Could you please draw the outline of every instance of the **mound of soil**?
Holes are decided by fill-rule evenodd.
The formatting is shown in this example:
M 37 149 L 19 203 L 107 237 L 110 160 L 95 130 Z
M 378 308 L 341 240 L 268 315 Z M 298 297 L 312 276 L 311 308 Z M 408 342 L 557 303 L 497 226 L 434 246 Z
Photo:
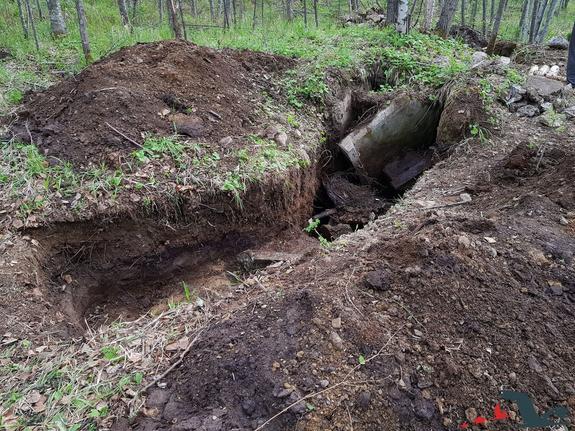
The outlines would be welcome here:
M 283 70 L 292 64 L 292 60 L 260 53 L 213 50 L 182 41 L 165 41 L 151 44 L 140 44 L 123 49 L 86 69 L 76 77 L 64 81 L 45 91 L 29 95 L 12 128 L 12 134 L 25 141 L 33 140 L 46 155 L 81 164 L 87 161 L 99 162 L 111 153 L 125 154 L 138 148 L 135 143 L 141 143 L 143 133 L 170 135 L 176 132 L 207 142 L 217 142 L 224 137 L 251 133 L 258 124 L 257 106 L 263 89 L 273 92 L 271 74 Z

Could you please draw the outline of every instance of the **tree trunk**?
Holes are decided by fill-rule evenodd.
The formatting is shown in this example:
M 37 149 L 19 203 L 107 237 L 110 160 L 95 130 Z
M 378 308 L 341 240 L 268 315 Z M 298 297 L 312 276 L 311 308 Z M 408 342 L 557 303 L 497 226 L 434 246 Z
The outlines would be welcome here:
M 256 25 L 257 9 L 257 0 L 253 0 L 254 4 L 253 12 L 253 16 L 252 29 L 255 29 Z
M 39 43 L 38 39 L 35 25 L 34 18 L 30 4 L 30 0 L 25 0 L 25 4 L 28 18 L 28 21 L 32 30 L 33 35 L 36 48 L 37 51 L 39 51 Z
M 487 29 L 487 0 L 482 0 L 482 33 L 483 37 L 486 37 Z
M 541 26 L 546 8 L 547 8 L 548 0 L 541 0 L 538 7 L 536 16 L 535 31 L 533 35 L 533 41 L 536 42 Z
M 186 24 L 185 22 L 183 9 L 182 0 L 177 0 L 177 4 L 176 5 L 178 9 L 179 14 L 179 18 L 181 22 L 182 31 L 183 31 L 184 40 L 187 40 L 187 35 Z
M 162 0 L 158 0 L 158 5 L 159 19 L 160 25 L 163 21 L 163 2 Z
M 318 11 L 318 7 L 317 6 L 318 0 L 313 0 L 313 4 L 314 18 L 316 28 L 319 27 Z
M 461 25 L 464 26 L 465 26 L 465 14 L 466 4 L 466 0 L 461 0 Z
M 60 0 L 47 0 L 47 4 L 51 28 L 51 31 L 54 36 L 62 36 L 66 34 L 67 30 L 64 18 L 61 9 Z
M 39 0 L 36 0 L 36 6 L 38 10 L 38 16 L 41 21 L 42 19 L 43 21 L 44 17 L 41 5 Z
M 22 4 L 22 0 L 17 0 L 17 4 L 18 8 L 19 16 L 21 23 L 23 31 L 24 37 L 27 39 L 29 36 L 27 21 L 25 17 L 23 8 Z
M 167 2 L 169 17 L 173 32 L 175 39 L 182 39 L 183 35 L 181 26 L 180 22 L 176 8 L 175 0 L 166 0 Z
M 575 24 L 574 24 L 571 35 L 568 53 L 567 70 L 567 81 L 575 87 Z
M 307 0 L 303 0 L 303 9 L 304 25 L 307 29 Z
M 213 0 L 209 0 L 209 4 L 210 12 L 211 21 L 213 22 L 215 21 L 215 17 L 214 4 Z
M 521 16 L 519 28 L 519 39 L 522 43 L 528 41 L 530 28 L 529 27 L 531 12 L 533 7 L 533 0 L 524 0 L 524 3 Z
M 399 0 L 388 0 L 387 4 L 386 25 L 396 25 L 398 16 L 399 2 Z
M 83 2 L 83 0 L 75 0 L 79 28 L 85 60 L 87 64 L 92 63 L 92 58 L 90 46 L 89 39 L 87 31 L 87 22 Z
M 425 0 L 425 13 L 423 26 L 423 30 L 426 31 L 430 31 L 432 24 L 434 13 L 434 0 Z
M 398 32 L 402 34 L 406 34 L 408 30 L 408 0 L 399 0 L 398 3 L 397 13 L 397 17 L 395 27 Z
M 494 50 L 499 30 L 502 17 L 506 4 L 506 0 L 500 0 L 498 8 L 497 13 L 494 20 L 492 31 L 490 35 L 490 39 L 486 51 L 488 55 L 492 55 Z
M 138 0 L 133 0 L 132 5 L 132 22 L 135 22 L 136 15 L 137 11 L 137 8 Z
M 542 43 L 546 36 L 548 31 L 549 25 L 558 7 L 559 1 L 557 0 L 551 0 L 551 3 L 548 9 L 543 25 L 540 29 L 537 35 L 536 43 Z
M 129 26 L 130 23 L 129 18 L 126 2 L 126 0 L 118 0 L 118 6 L 121 19 L 123 27 L 124 26 Z
M 444 38 L 448 36 L 451 25 L 455 12 L 457 8 L 457 4 L 458 0 L 445 0 L 436 29 L 439 35 Z
M 229 17 L 228 2 L 227 0 L 223 0 L 223 15 L 224 13 L 223 26 L 224 30 L 225 30 L 230 28 Z
M 293 21 L 293 7 L 292 0 L 286 0 L 286 16 L 288 21 L 291 22 Z
M 476 20 L 477 16 L 478 4 L 478 0 L 473 0 L 473 2 L 471 14 L 471 20 L 470 25 L 472 29 L 475 29 Z
M 494 21 L 495 4 L 495 0 L 491 0 L 491 2 L 490 7 L 491 5 L 490 12 L 490 25 L 492 25 Z

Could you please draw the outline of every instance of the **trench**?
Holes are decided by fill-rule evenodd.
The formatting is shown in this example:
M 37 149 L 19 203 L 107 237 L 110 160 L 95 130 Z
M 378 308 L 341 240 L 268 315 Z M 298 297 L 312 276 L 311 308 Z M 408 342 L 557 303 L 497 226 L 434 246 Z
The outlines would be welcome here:
M 76 225 L 72 234 L 65 225 L 39 237 L 57 238 L 50 249 L 46 264 L 50 287 L 59 294 L 57 302 L 77 332 L 119 319 L 134 319 L 148 312 L 158 313 L 178 303 L 189 302 L 200 308 L 207 302 L 230 301 L 246 291 L 245 280 L 262 268 L 287 262 L 296 263 L 308 250 L 322 246 L 318 238 L 331 241 L 362 228 L 372 220 L 385 213 L 415 182 L 418 176 L 432 165 L 433 146 L 441 112 L 440 105 L 407 98 L 393 102 L 370 119 L 344 128 L 343 133 L 331 137 L 319 162 L 300 178 L 300 190 L 292 191 L 293 195 L 275 194 L 278 201 L 297 202 L 297 208 L 288 206 L 266 215 L 260 213 L 262 207 L 270 205 L 253 190 L 254 202 L 243 210 L 253 212 L 246 217 L 223 218 L 210 213 L 195 214 L 195 222 L 185 225 L 158 227 L 157 220 L 128 221 L 100 230 L 101 234 L 94 235 L 94 226 Z M 319 221 L 317 227 L 306 234 L 304 229 L 310 216 Z M 217 197 L 203 207 L 210 208 L 219 202 Z M 362 112 L 349 114 L 359 119 Z M 349 110 L 358 109 L 350 103 Z

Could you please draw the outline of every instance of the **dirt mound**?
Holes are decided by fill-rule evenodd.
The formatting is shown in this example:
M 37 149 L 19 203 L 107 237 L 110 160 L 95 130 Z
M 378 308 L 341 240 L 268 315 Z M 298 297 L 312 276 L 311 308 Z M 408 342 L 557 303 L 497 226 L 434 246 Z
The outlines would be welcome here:
M 284 69 L 293 63 L 288 59 L 259 53 L 213 50 L 181 41 L 166 41 L 150 44 L 140 44 L 123 49 L 86 69 L 76 77 L 66 80 L 43 92 L 29 95 L 11 130 L 18 138 L 28 141 L 32 139 L 47 155 L 79 163 L 100 161 L 112 153 L 124 154 L 138 148 L 135 143 L 142 143 L 142 133 L 168 135 L 176 132 L 210 142 L 217 142 L 226 136 L 246 134 L 254 130 L 258 122 L 257 110 L 263 88 L 273 92 L 271 74 Z
M 449 32 L 452 37 L 460 38 L 467 44 L 471 47 L 479 49 L 485 47 L 487 44 L 487 40 L 480 32 L 476 30 L 466 26 L 459 25 L 457 26 L 452 26 L 450 32 Z

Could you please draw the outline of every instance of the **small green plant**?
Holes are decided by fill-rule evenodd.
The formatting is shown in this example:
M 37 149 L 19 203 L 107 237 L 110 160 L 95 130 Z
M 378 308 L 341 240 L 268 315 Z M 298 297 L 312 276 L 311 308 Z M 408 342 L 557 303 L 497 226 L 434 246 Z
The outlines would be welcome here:
M 22 101 L 23 97 L 23 92 L 19 89 L 12 89 L 7 92 L 6 97 L 7 101 L 12 104 L 18 104 Z
M 482 127 L 478 124 L 477 123 L 473 123 L 469 125 L 469 129 L 471 136 L 477 139 L 478 139 L 481 144 L 484 144 L 488 142 L 488 132 Z
M 294 114 L 290 113 L 289 112 L 286 116 L 286 120 L 288 124 L 292 127 L 297 129 L 298 128 L 300 127 L 300 123 L 297 120 Z
M 184 296 L 187 303 L 188 301 L 188 303 L 192 301 L 192 294 L 190 288 L 185 281 L 182 281 L 182 287 L 184 292 Z
M 110 362 L 115 362 L 121 360 L 123 357 L 119 352 L 118 348 L 113 346 L 104 346 L 100 350 L 104 359 L 108 360 Z
M 358 358 L 358 361 L 360 365 L 365 365 L 366 361 L 364 355 L 360 354 Z
M 246 187 L 240 176 L 237 172 L 228 172 L 226 177 L 221 188 L 224 191 L 231 193 L 236 204 L 239 208 L 243 207 L 241 196 L 242 193 L 246 191 Z
M 141 149 L 134 151 L 132 154 L 135 160 L 142 164 L 146 164 L 155 159 L 158 159 L 164 156 L 168 156 L 176 162 L 180 161 L 187 145 L 180 142 L 179 143 L 175 137 L 157 137 L 147 136 L 143 144 Z
M 311 234 L 313 234 L 312 233 L 316 235 L 319 241 L 321 246 L 326 249 L 331 247 L 332 243 L 320 234 L 317 229 L 320 225 L 320 220 L 318 219 L 313 219 L 313 218 L 308 221 L 308 225 L 303 229 L 306 233 Z

